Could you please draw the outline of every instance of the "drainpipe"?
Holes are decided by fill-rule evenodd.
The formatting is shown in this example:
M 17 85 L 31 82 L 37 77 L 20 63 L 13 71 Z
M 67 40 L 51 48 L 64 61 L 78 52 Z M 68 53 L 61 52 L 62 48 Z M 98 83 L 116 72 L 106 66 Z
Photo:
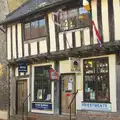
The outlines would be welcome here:
M 8 63 L 7 68 L 7 75 L 8 87 L 8 120 L 10 120 L 10 65 Z

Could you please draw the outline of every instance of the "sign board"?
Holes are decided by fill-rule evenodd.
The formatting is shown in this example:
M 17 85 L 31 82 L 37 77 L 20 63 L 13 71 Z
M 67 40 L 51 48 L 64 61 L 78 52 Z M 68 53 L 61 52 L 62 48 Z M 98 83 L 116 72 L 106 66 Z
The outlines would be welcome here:
M 42 110 L 51 111 L 52 111 L 52 104 L 50 103 L 32 103 L 32 109 Z
M 27 67 L 26 63 L 22 62 L 24 63 L 19 63 L 18 66 L 18 72 L 27 72 Z
M 100 111 L 110 112 L 111 110 L 111 104 L 105 103 L 87 103 L 83 102 L 82 104 L 81 102 L 81 110 L 87 110 Z
M 50 80 L 58 80 L 59 78 L 58 72 L 57 72 L 52 68 L 50 68 L 49 72 L 50 76 Z

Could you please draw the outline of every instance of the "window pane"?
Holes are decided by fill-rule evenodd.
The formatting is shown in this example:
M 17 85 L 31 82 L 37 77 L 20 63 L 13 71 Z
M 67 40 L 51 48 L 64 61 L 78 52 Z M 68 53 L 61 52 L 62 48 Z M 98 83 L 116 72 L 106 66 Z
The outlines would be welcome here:
M 30 23 L 26 23 L 28 24 L 25 24 L 25 40 L 30 39 Z
M 91 74 L 95 73 L 95 61 L 93 60 L 86 60 L 84 63 L 85 73 L 87 74 Z
M 84 99 L 87 101 L 95 101 L 96 99 L 96 89 L 95 76 L 93 75 L 89 75 L 91 76 L 85 76 L 85 92 Z
M 35 101 L 47 101 L 45 102 L 50 101 L 51 101 L 51 83 L 49 79 L 49 68 L 51 67 L 47 66 L 43 66 L 45 67 L 35 67 L 35 71 L 34 86 L 34 97 Z
M 90 18 L 89 14 L 85 9 L 84 7 L 80 8 L 79 9 L 78 23 L 79 27 L 86 27 L 90 25 Z
M 31 36 L 32 38 L 36 38 L 39 37 L 38 34 L 38 21 L 33 21 L 35 22 L 31 22 Z
M 42 37 L 40 36 L 45 36 L 46 34 L 46 28 L 45 23 L 45 19 L 41 19 L 43 20 L 39 20 L 39 24 L 38 28 L 39 36 Z
M 97 76 L 98 86 L 98 99 L 97 97 L 98 101 L 108 101 L 109 99 L 109 83 L 108 76 L 106 75 L 100 75 L 102 76 Z

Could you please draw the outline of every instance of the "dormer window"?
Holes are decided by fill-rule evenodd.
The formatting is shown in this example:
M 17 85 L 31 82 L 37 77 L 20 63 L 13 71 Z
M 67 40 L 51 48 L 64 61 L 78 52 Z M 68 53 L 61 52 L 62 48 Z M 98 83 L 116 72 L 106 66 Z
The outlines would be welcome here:
M 60 23 L 61 25 L 63 30 L 67 30 L 79 28 L 84 28 L 89 26 L 90 24 L 90 18 L 88 13 L 83 7 L 81 8 L 77 8 L 64 11 L 60 13 Z
M 40 19 L 38 20 L 32 21 L 24 24 L 25 32 L 25 40 L 29 40 L 37 38 L 43 37 L 47 35 L 46 28 L 45 19 Z

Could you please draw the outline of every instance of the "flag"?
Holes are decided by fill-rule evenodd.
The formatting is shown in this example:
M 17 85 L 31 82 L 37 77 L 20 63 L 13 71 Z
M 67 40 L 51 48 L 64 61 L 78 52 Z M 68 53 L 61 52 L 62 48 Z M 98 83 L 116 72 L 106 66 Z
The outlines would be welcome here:
M 88 0 L 83 0 L 83 7 L 88 11 L 90 11 L 90 5 Z
M 94 28 L 97 39 L 99 47 L 103 46 L 102 45 L 101 41 L 102 39 L 98 30 L 97 29 L 95 24 L 93 20 L 92 19 L 92 24 Z

